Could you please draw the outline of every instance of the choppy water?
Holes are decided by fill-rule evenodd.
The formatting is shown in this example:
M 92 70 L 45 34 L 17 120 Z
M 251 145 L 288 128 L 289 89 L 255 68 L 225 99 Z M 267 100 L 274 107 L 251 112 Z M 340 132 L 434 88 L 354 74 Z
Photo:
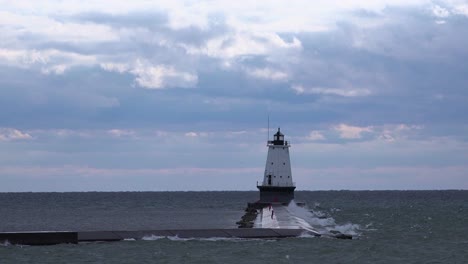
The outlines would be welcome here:
M 315 228 L 323 230 L 336 229 L 342 232 L 357 234 L 358 239 L 342 240 L 323 238 L 296 238 L 276 240 L 229 240 L 223 239 L 183 240 L 175 238 L 149 238 L 145 241 L 131 241 L 35 247 L 0 245 L 0 263 L 202 263 L 423 263 L 468 263 L 468 191 L 322 191 L 318 192 L 296 192 L 296 199 L 307 203 L 313 214 L 302 217 Z M 113 193 L 0 193 L 0 231 L 63 230 L 128 230 L 174 228 L 220 228 L 235 227 L 235 222 L 240 219 L 247 202 L 255 201 L 258 197 L 258 192 L 117 192 Z

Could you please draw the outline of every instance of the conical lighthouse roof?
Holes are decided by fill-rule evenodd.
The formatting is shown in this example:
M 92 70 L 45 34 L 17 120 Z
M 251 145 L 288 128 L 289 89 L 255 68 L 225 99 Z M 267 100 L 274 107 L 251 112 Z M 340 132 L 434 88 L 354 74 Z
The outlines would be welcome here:
M 275 134 L 275 136 L 283 136 L 285 135 L 280 132 L 280 128 L 278 128 L 278 130 Z

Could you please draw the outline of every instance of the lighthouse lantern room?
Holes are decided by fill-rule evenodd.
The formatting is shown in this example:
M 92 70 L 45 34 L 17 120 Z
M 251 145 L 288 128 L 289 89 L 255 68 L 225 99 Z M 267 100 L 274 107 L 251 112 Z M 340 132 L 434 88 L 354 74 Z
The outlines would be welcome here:
M 260 203 L 288 203 L 294 199 L 294 194 L 295 186 L 292 177 L 289 153 L 289 149 L 290 145 L 284 140 L 284 136 L 281 132 L 279 127 L 278 130 L 274 135 L 272 141 L 269 140 L 267 144 L 268 148 L 268 153 L 265 168 L 264 176 L 262 184 L 256 186 L 260 191 Z

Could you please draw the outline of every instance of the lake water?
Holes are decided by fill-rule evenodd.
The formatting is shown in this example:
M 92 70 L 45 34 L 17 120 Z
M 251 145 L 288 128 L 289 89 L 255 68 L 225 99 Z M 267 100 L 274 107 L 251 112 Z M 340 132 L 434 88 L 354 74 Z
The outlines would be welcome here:
M 312 213 L 304 219 L 316 229 L 325 232 L 335 230 L 356 236 L 353 240 L 307 237 L 272 240 L 248 239 L 200 239 L 152 238 L 141 241 L 127 241 L 107 243 L 82 243 L 75 245 L 33 246 L 0 244 L 0 263 L 199 263 L 468 263 L 468 191 L 297 191 L 295 200 L 305 202 Z M 43 230 L 64 231 L 118 230 L 175 229 L 196 228 L 235 228 L 248 202 L 255 202 L 258 198 L 258 192 L 99 192 L 67 193 L 0 193 L 0 231 L 39 231 Z

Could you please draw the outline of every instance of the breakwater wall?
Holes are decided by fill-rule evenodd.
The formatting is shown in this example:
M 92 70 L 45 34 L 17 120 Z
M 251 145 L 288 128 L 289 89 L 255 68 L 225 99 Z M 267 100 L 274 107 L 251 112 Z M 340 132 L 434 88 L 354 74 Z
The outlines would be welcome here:
M 86 231 L 82 232 L 64 231 L 26 232 L 0 232 L 0 243 L 18 244 L 27 245 L 50 245 L 66 243 L 76 244 L 82 242 L 115 241 L 121 241 L 127 239 L 141 240 L 148 237 L 167 237 L 190 238 L 252 238 L 275 239 L 293 237 L 298 237 L 305 231 L 301 229 L 280 229 L 258 228 L 251 228 L 239 229 L 191 229 L 169 230 L 153 230 L 131 231 Z

